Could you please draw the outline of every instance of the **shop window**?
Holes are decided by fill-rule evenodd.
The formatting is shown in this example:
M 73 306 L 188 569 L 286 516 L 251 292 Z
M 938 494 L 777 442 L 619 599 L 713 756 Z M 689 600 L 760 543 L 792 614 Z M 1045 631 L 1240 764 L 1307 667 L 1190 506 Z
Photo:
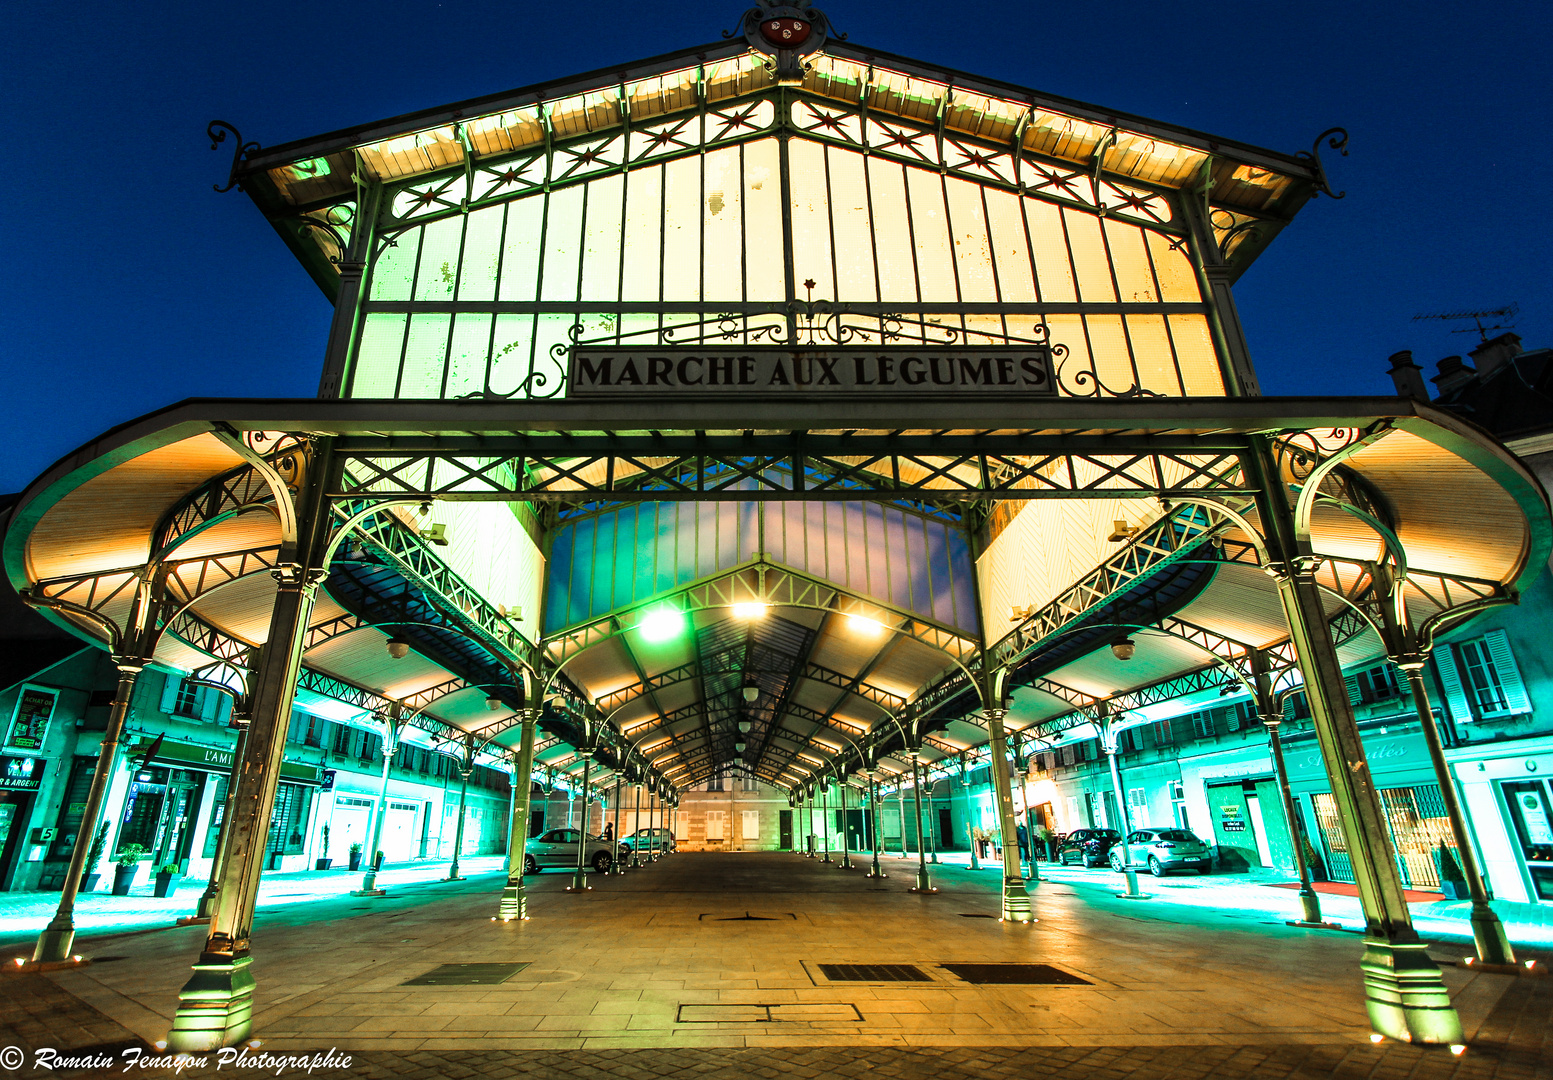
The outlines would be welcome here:
M 149 851 L 155 850 L 166 791 L 168 769 L 159 767 L 149 767 L 136 773 L 129 786 L 115 848 L 115 854 L 134 843 Z
M 305 827 L 312 793 L 310 788 L 301 785 L 282 783 L 277 788 L 266 849 L 271 855 L 299 854 L 303 852 L 304 842 L 303 831 Z
M 1503 782 L 1501 789 L 1513 823 L 1516 842 L 1539 900 L 1553 901 L 1553 813 L 1550 787 L 1542 780 Z
M 218 776 L 214 790 L 211 805 L 209 809 L 210 819 L 206 834 L 203 858 L 214 858 L 219 840 L 219 833 L 224 820 L 228 790 L 229 778 L 225 776 Z
M 72 856 L 78 830 L 83 816 L 97 759 L 81 757 L 74 760 L 69 781 L 56 823 L 56 838 L 48 854 L 49 861 L 68 860 Z

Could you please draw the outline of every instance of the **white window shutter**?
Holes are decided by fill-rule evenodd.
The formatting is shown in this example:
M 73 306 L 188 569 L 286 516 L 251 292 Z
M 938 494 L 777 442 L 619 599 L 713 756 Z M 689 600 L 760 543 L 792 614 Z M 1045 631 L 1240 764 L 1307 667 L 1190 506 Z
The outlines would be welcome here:
M 1346 675 L 1345 680 L 1350 705 L 1361 703 L 1362 698 L 1362 693 L 1357 675 Z
M 1436 647 L 1433 653 L 1434 662 L 1445 697 L 1445 703 L 1452 719 L 1458 723 L 1471 723 L 1474 718 L 1459 676 L 1453 646 L 1443 644 Z
M 176 705 L 179 688 L 182 682 L 182 676 L 176 673 L 165 673 L 163 688 L 159 709 L 164 714 L 172 714 Z
M 220 704 L 225 695 L 209 687 L 203 686 L 197 690 L 200 717 L 205 721 L 213 723 L 218 721 L 221 711 Z
M 1485 635 L 1485 642 L 1497 673 L 1511 714 L 1522 714 L 1532 712 L 1531 704 L 1513 655 L 1506 632 L 1502 630 L 1492 630 Z

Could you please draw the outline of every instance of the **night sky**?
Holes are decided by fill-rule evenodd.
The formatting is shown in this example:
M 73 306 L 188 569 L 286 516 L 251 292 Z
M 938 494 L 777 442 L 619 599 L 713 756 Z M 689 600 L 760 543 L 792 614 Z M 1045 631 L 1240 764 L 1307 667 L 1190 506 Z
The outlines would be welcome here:
M 714 41 L 741 17 L 738 1 L 624 5 L 375 2 L 314 4 L 45 4 L 9 6 L 0 62 L 0 95 L 8 121 L 0 379 L 0 415 L 12 439 L 0 469 L 0 491 L 19 490 L 57 458 L 112 426 L 187 396 L 311 396 L 315 391 L 331 309 L 245 195 L 211 191 L 227 175 L 231 142 L 211 153 L 205 123 L 221 117 L 264 146 Z M 1266 394 L 1390 394 L 1385 359 L 1409 347 L 1431 375 L 1440 356 L 1469 351 L 1478 338 L 1412 319 L 1416 313 L 1520 304 L 1516 329 L 1529 348 L 1553 344 L 1547 201 L 1553 149 L 1547 52 L 1552 16 L 1544 3 L 1054 4 L 836 2 L 823 8 L 852 42 L 1290 153 L 1308 149 L 1318 131 L 1341 124 L 1351 131 L 1351 157 L 1325 156 L 1333 185 L 1346 199 L 1316 198 L 1239 282 L 1237 298 Z

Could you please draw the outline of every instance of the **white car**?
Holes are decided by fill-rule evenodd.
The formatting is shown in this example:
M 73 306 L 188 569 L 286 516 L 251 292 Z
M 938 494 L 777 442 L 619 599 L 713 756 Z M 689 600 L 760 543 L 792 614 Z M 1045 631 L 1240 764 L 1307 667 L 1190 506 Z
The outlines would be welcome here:
M 525 846 L 524 874 L 536 874 L 543 868 L 557 868 L 575 870 L 578 864 L 578 852 L 582 839 L 581 831 L 572 827 L 548 830 L 538 837 L 529 839 Z M 583 867 L 598 873 L 607 873 L 613 860 L 611 843 L 601 837 L 588 835 Z

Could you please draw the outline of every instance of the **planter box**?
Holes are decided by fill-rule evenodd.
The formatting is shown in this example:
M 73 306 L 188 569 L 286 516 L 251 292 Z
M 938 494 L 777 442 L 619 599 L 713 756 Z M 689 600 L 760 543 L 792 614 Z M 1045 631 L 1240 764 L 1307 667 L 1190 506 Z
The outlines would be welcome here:
M 362 857 L 362 852 L 350 852 L 348 867 L 351 872 L 359 871 L 361 863 Z
M 1470 899 L 1470 891 L 1466 882 L 1445 880 L 1441 882 L 1440 888 L 1442 893 L 1446 898 L 1459 900 L 1464 899 Z
M 321 871 L 325 871 L 329 869 L 332 863 L 332 859 L 326 858 L 318 858 L 315 863 L 315 870 Z
M 78 892 L 93 892 L 99 883 L 101 875 L 97 873 L 82 874 L 79 886 Z
M 116 864 L 114 882 L 112 889 L 112 894 L 118 896 L 128 896 L 138 869 L 138 864 L 132 864 L 128 865 Z
M 168 896 L 178 875 L 159 872 L 155 875 L 154 896 L 164 898 Z

